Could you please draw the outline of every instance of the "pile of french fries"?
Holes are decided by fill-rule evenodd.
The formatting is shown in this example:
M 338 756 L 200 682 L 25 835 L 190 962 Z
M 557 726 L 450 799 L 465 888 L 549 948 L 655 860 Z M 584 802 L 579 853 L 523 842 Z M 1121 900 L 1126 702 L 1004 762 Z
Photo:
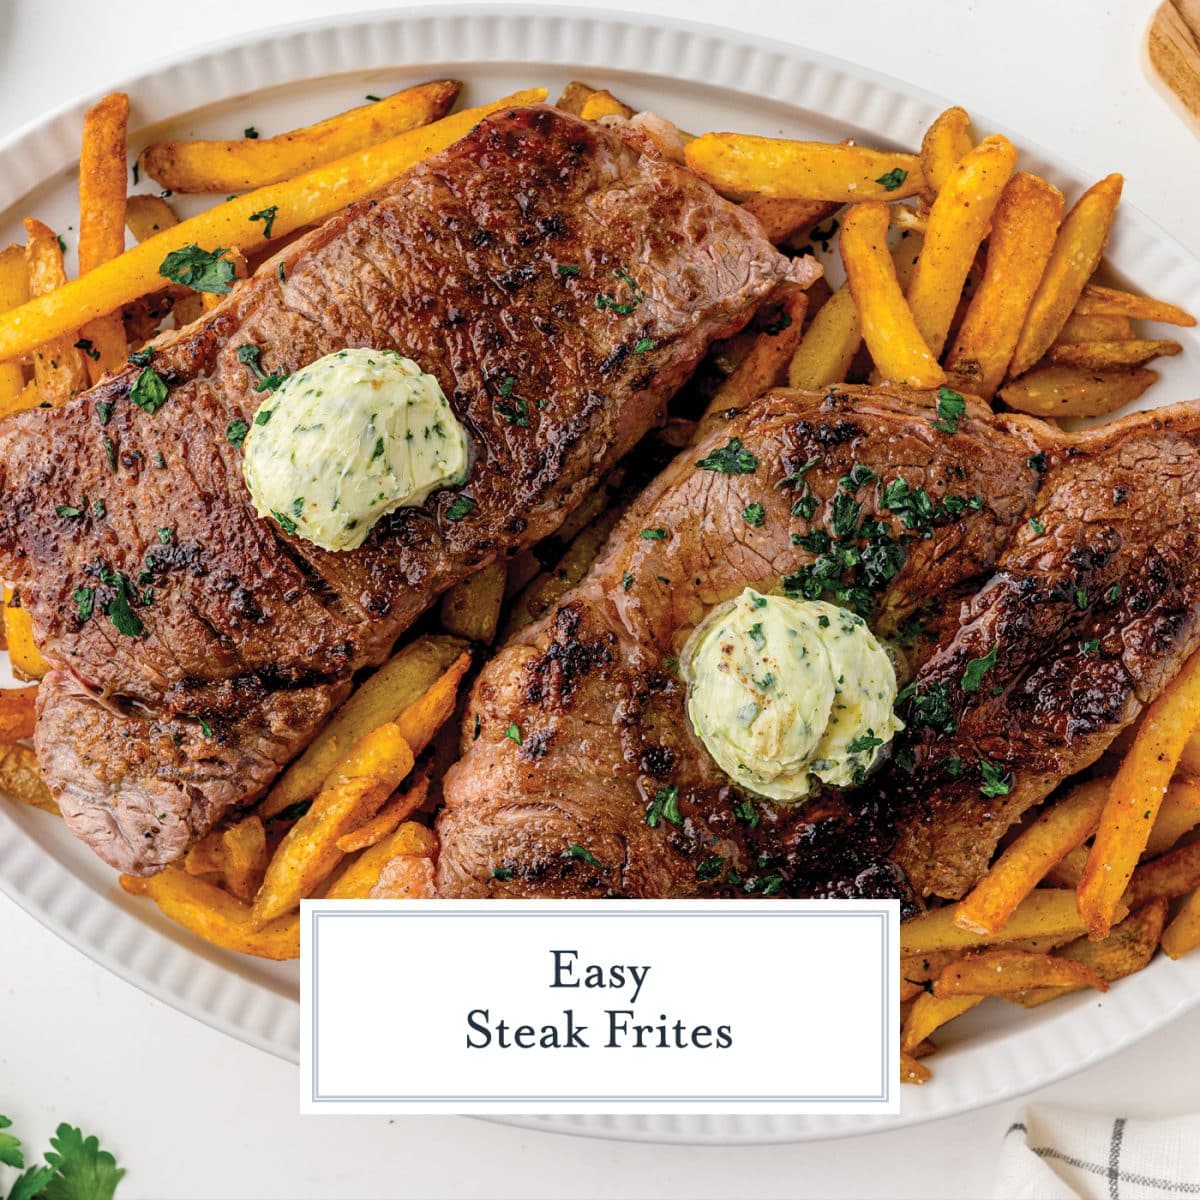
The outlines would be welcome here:
M 774 385 L 817 389 L 865 379 L 958 389 L 1044 418 L 1102 416 L 1139 397 L 1157 376 L 1145 364 L 1180 349 L 1175 341 L 1139 336 L 1134 320 L 1193 326 L 1191 315 L 1169 303 L 1101 285 L 1095 280 L 1120 196 L 1121 177 L 1113 174 L 1087 190 L 1067 212 L 1058 188 L 1016 168 L 1016 150 L 1003 136 L 975 140 L 965 111 L 952 107 L 930 126 L 918 154 L 718 133 L 684 137 L 688 165 L 756 216 L 772 241 L 795 252 L 837 245 L 847 278 L 841 287 L 783 288 L 749 329 L 713 349 L 716 377 L 703 417 L 743 405 Z M 0 251 L 0 415 L 63 401 L 114 369 L 165 325 L 199 320 L 218 297 L 164 280 L 158 269 L 167 253 L 193 245 L 226 252 L 239 279 L 295 236 L 459 137 L 489 110 L 545 99 L 539 88 L 448 117 L 460 85 L 436 80 L 275 138 L 156 143 L 142 150 L 138 168 L 166 191 L 240 194 L 182 221 L 160 194 L 125 194 L 126 97 L 108 96 L 86 115 L 80 172 L 80 277 L 68 282 L 56 234 L 38 221 L 26 221 L 27 243 Z M 217 946 L 278 960 L 298 956 L 300 899 L 432 896 L 437 843 L 430 823 L 437 790 L 428 748 L 453 715 L 472 652 L 540 618 L 587 573 L 631 492 L 620 467 L 567 520 L 551 542 L 476 572 L 442 597 L 438 633 L 418 635 L 362 684 L 262 801 L 220 823 L 176 865 L 150 878 L 120 877 L 127 893 L 151 897 L 166 916 Z M 930 910 L 902 926 L 902 1079 L 923 1083 L 936 1031 L 991 996 L 1029 1007 L 1085 988 L 1100 990 L 1149 963 L 1159 947 L 1175 958 L 1200 945 L 1200 753 L 1200 655 L 1196 656 L 1087 779 L 1074 781 L 1024 822 L 968 897 Z M 15 673 L 33 685 L 0 692 L 0 794 L 56 814 L 31 748 L 37 680 L 46 672 L 18 594 L 5 589 L 4 634 Z M 629 117 L 634 110 L 607 91 L 573 81 L 557 104 L 589 121 Z M 656 436 L 668 452 L 691 442 L 699 421 L 679 416 Z

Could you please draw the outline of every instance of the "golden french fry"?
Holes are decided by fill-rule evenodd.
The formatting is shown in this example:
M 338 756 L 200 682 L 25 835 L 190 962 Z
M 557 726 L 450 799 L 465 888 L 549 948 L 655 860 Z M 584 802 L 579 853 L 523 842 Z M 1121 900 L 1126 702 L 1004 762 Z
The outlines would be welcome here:
M 1110 983 L 1144 968 L 1150 961 L 1159 943 L 1169 902 L 1160 898 L 1140 907 L 1115 926 L 1107 937 L 1097 942 L 1086 937 L 1073 941 L 1059 952 L 1059 957 L 1081 964 L 1091 969 L 1102 979 Z M 1044 987 L 1016 994 L 1010 998 L 1025 1007 L 1034 1007 L 1072 991 L 1078 987 Z
M 555 104 L 555 107 L 579 117 L 587 100 L 597 90 L 579 80 L 572 80 L 567 83 Z
M 385 864 L 376 883 L 369 892 L 369 899 L 426 899 L 435 896 L 435 872 L 433 860 L 427 856 L 407 855 L 398 855 Z
M 997 397 L 1014 410 L 1042 417 L 1058 418 L 1106 415 L 1134 401 L 1158 379 L 1158 373 L 1146 368 L 1094 371 L 1065 366 L 1048 366 L 1034 370 L 1002 386 Z
M 35 706 L 38 688 L 35 684 L 29 687 L 9 689 L 0 689 L 0 743 L 8 743 L 32 737 L 35 723 Z
M 420 697 L 404 709 L 394 721 L 397 730 L 415 755 L 423 752 L 438 731 L 454 711 L 459 684 L 471 661 L 470 651 L 464 651 Z
M 211 877 L 218 881 L 223 880 L 224 864 L 222 841 L 223 828 L 216 827 L 190 845 L 183 858 L 182 867 L 189 875 Z
M 303 897 L 313 895 L 343 858 L 336 841 L 375 813 L 413 766 L 413 752 L 394 722 L 387 722 L 360 739 L 337 766 L 307 812 L 299 818 L 284 837 L 270 861 L 252 907 L 252 919 L 259 927 L 296 908 Z
M 159 196 L 147 194 L 138 194 L 127 197 L 125 215 L 127 228 L 138 242 L 145 241 L 158 233 L 176 226 L 179 222 L 179 218 L 166 200 Z
M 924 340 L 901 290 L 894 264 L 886 242 L 888 221 L 886 205 L 879 201 L 851 205 L 844 218 L 839 243 L 849 286 L 859 313 L 865 341 L 877 368 L 885 378 L 915 387 L 934 388 L 945 382 L 945 374 Z
M 254 924 L 248 906 L 211 883 L 188 874 L 177 866 L 170 866 L 157 874 L 146 878 L 120 875 L 120 885 L 128 894 L 152 898 L 165 916 L 212 944 L 228 949 L 273 960 L 293 959 L 299 957 L 299 918 L 295 913 L 259 927 Z
M 1085 867 L 1090 847 L 1085 844 L 1077 847 L 1050 868 L 1045 877 L 1045 882 L 1048 886 L 1076 889 Z
M 1080 313 L 1077 308 L 1070 316 L 1057 338 L 1056 344 L 1096 341 L 1121 341 L 1133 339 L 1136 335 L 1129 317 L 1117 315 L 1097 315 Z
M 226 887 L 238 898 L 248 903 L 252 900 L 261 882 L 268 864 L 268 851 L 265 828 L 260 818 L 253 814 L 224 829 L 221 835 L 224 881 Z
M 907 956 L 901 959 L 900 968 L 901 1001 L 910 1000 L 928 990 L 933 981 L 938 977 L 943 969 L 961 955 L 959 949 Z
M 1200 824 L 1200 781 L 1188 776 L 1176 776 L 1169 785 L 1149 836 L 1143 858 L 1154 857 L 1170 849 L 1187 833 Z
M 245 253 L 267 242 L 264 221 L 250 218 L 272 207 L 275 213 L 271 238 L 276 240 L 296 229 L 316 223 L 392 181 L 406 169 L 453 144 L 490 113 L 507 107 L 537 103 L 545 99 L 545 89 L 535 88 L 448 117 L 348 155 L 282 183 L 269 185 L 246 193 L 158 234 L 88 274 L 0 316 L 0 361 L 11 360 L 97 316 L 101 316 L 163 286 L 159 269 L 167 254 L 194 244 L 209 248 L 238 244 Z
M 948 905 L 935 909 L 902 924 L 900 936 L 902 957 L 946 950 L 966 950 L 983 944 L 1008 943 L 1033 937 L 1081 936 L 1088 930 L 1077 908 L 1075 892 L 1065 889 L 1039 888 L 1030 893 L 1017 907 L 999 933 L 985 935 L 962 929 L 954 923 L 956 905 Z M 1122 904 L 1118 910 L 1128 908 Z
M 1112 780 L 1096 779 L 1075 786 L 1068 795 L 1054 802 L 1008 846 L 973 890 L 956 905 L 954 921 L 958 927 L 978 933 L 993 934 L 1001 929 L 1020 903 L 1043 879 L 1051 867 L 1096 831 Z
M 417 822 L 406 822 L 398 827 L 390 836 L 364 851 L 346 865 L 334 879 L 323 895 L 329 899 L 367 899 L 386 864 L 399 855 L 408 855 L 430 857 L 437 852 L 437 840 L 432 830 Z
M 311 745 L 284 773 L 258 808 L 258 813 L 264 820 L 275 816 L 292 806 L 312 798 L 343 755 L 370 730 L 395 719 L 422 696 L 463 651 L 466 646 L 460 640 L 447 637 L 423 636 L 401 649 L 361 685 L 339 709 Z
M 1085 964 L 1049 954 L 1006 949 L 983 950 L 963 957 L 946 967 L 934 983 L 934 996 L 941 997 L 997 995 L 1026 991 L 1035 987 L 1092 987 L 1105 992 L 1109 986 L 1097 973 Z
M 0 251 L 0 312 L 7 311 L 24 303 L 28 298 L 28 277 L 25 261 L 25 248 L 17 244 L 13 244 Z M 31 406 L 22 403 L 25 384 L 22 368 L 17 362 L 0 363 L 0 418 Z
M 942 112 L 930 126 L 923 137 L 920 159 L 926 183 L 931 191 L 935 194 L 941 190 L 960 161 L 974 146 L 969 114 L 962 108 L 956 106 Z
M 806 237 L 812 229 L 835 214 L 841 206 L 836 202 L 798 198 L 752 197 L 743 203 L 742 208 L 756 217 L 769 241 L 777 245 Z
M 619 100 L 607 89 L 600 89 L 592 92 L 585 100 L 579 114 L 582 119 L 592 121 L 608 116 L 620 116 L 628 119 L 633 116 L 634 110 Z
M 79 271 L 82 276 L 102 264 L 120 256 L 125 250 L 126 162 L 126 134 L 129 110 L 128 95 L 113 92 L 85 113 L 79 173 L 80 216 L 78 249 Z M 95 384 L 104 374 L 118 370 L 125 362 L 127 348 L 123 321 L 119 310 L 93 319 L 80 328 L 80 341 L 87 344 L 87 369 L 90 381 Z
M 42 778 L 36 755 L 32 748 L 19 744 L 0 745 L 0 793 L 29 806 L 39 808 L 56 816 L 60 815 L 58 806 Z
M 88 377 L 83 353 L 78 347 L 79 331 L 69 324 L 66 329 L 23 350 L 33 350 L 34 373 L 41 399 L 57 406 L 88 387 Z M 40 221 L 27 218 L 24 223 L 27 236 L 25 254 L 30 296 L 35 298 L 50 299 L 60 294 L 67 285 L 62 251 L 57 235 Z M 26 304 L 3 315 L 0 319 L 15 319 L 32 304 L 38 303 L 40 299 L 31 299 Z
M 1053 248 L 1063 208 L 1063 196 L 1059 190 L 1035 175 L 1019 172 L 1008 181 L 995 208 L 987 248 L 986 265 L 946 359 L 946 369 L 955 375 L 962 386 L 990 401 L 1004 377 L 1033 298 Z
M 428 796 L 430 781 L 429 772 L 427 768 L 404 789 L 398 792 L 372 817 L 337 840 L 338 849 L 347 854 L 371 847 L 393 832 L 400 823 L 409 817 L 424 804 Z
M 449 633 L 472 641 L 490 644 L 495 638 L 505 590 L 506 571 L 504 562 L 493 562 L 475 572 L 444 594 L 440 606 L 440 619 L 442 627 Z
M 1087 315 L 1116 315 L 1187 327 L 1196 326 L 1196 318 L 1184 309 L 1169 303 L 1088 282 L 1083 289 L 1075 309 L 1076 313 Z
M 49 666 L 42 657 L 34 640 L 30 615 L 27 610 L 14 603 L 14 597 L 11 589 L 5 588 L 5 604 L 3 609 L 5 638 L 14 675 L 21 680 L 38 680 L 48 672 Z
M 1079 301 L 1085 285 L 1098 265 L 1107 241 L 1123 185 L 1122 175 L 1112 174 L 1095 184 L 1083 194 L 1063 220 L 1053 251 L 1032 302 L 1009 368 L 1010 376 L 1020 376 L 1030 369 L 1051 346 Z
M 1051 363 L 1072 366 L 1085 371 L 1096 371 L 1140 366 L 1159 356 L 1174 356 L 1183 349 L 1177 341 L 1162 339 L 1141 339 L 1133 338 L 1119 341 L 1085 341 L 1053 345 L 1048 352 L 1047 359 Z
M 1200 891 L 1193 891 L 1185 900 L 1170 923 L 1162 933 L 1161 946 L 1165 953 L 1173 959 L 1177 959 L 1200 945 Z
M 862 328 L 857 307 L 849 286 L 844 284 L 821 307 L 806 330 L 788 368 L 788 384 L 794 388 L 816 390 L 846 379 L 855 356 L 862 341 Z
M 163 187 L 181 193 L 222 193 L 239 192 L 281 182 L 342 157 L 444 117 L 456 100 L 462 85 L 456 80 L 439 80 L 417 85 L 310 125 L 271 137 L 217 141 L 175 141 L 152 143 L 139 156 L 139 169 Z
M 889 222 L 893 227 L 898 228 L 906 232 L 924 234 L 927 228 L 928 219 L 927 214 L 904 204 L 896 204 L 889 207 Z
M 931 1077 L 931 1071 L 916 1058 L 907 1052 L 902 1051 L 900 1055 L 900 1079 L 902 1083 L 906 1083 L 919 1085 L 928 1081 Z
M 1136 866 L 1121 900 L 1132 910 L 1159 898 L 1174 899 L 1200 888 L 1200 842 L 1189 842 Z
M 959 995 L 947 997 L 939 997 L 929 993 L 924 993 L 915 1000 L 901 1031 L 901 1051 L 911 1054 L 914 1048 L 931 1036 L 937 1029 L 981 1003 L 984 997 L 980 995 L 975 996 Z
M 992 136 L 984 139 L 961 159 L 937 194 L 928 218 L 922 250 L 906 294 L 915 321 L 925 343 L 934 358 L 941 354 L 968 274 L 1000 198 L 1012 174 L 1016 159 L 1016 149 L 1006 137 Z
M 1104 937 L 1117 920 L 1117 908 L 1144 849 L 1163 798 L 1187 740 L 1200 723 L 1200 654 L 1195 654 L 1184 665 L 1181 671 L 1144 713 L 1133 746 L 1123 760 L 1115 778 L 1077 892 L 1079 909 L 1093 938 Z M 1164 860 L 1158 859 L 1141 869 L 1148 872 Z
M 706 133 L 690 141 L 686 148 L 686 164 L 719 192 L 733 199 L 743 200 L 753 196 L 814 199 L 844 203 L 866 200 L 898 200 L 917 194 L 925 186 L 919 160 L 915 155 L 843 144 L 797 141 L 733 133 Z

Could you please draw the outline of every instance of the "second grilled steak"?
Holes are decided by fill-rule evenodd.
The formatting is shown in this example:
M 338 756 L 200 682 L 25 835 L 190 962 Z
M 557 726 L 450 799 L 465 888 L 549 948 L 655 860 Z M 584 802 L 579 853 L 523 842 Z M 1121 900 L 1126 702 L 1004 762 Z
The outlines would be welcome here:
M 110 863 L 147 873 L 174 859 L 228 807 L 255 799 L 346 693 L 354 670 L 383 658 L 398 635 L 446 588 L 482 564 L 547 536 L 611 464 L 660 418 L 666 399 L 692 370 L 711 339 L 738 329 L 779 281 L 803 276 L 767 243 L 755 223 L 679 166 L 644 156 L 617 134 L 549 108 L 502 112 L 374 198 L 356 205 L 270 262 L 203 321 L 160 341 L 151 364 L 170 388 L 165 402 L 147 412 L 129 397 L 141 367 L 133 366 L 57 410 L 26 412 L 0 428 L 0 575 L 17 583 L 51 671 L 41 685 L 37 746 L 43 769 L 71 828 Z M 472 440 L 468 482 L 382 520 L 360 551 L 328 553 L 256 516 L 242 480 L 237 424 L 251 420 L 264 393 L 253 389 L 260 374 L 287 373 L 347 345 L 397 349 L 436 376 Z M 238 354 L 255 347 L 259 371 Z

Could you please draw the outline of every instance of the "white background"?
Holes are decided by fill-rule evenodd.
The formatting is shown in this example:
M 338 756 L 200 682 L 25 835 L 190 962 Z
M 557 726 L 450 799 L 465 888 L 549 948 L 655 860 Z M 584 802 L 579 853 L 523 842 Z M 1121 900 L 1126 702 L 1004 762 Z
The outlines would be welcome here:
M 60 1119 L 97 1131 L 131 1170 L 119 1191 L 123 1200 L 141 1197 L 417 1197 L 689 1197 L 973 1197 L 989 1195 L 999 1138 L 1022 1104 L 1006 1103 L 937 1125 L 845 1142 L 762 1148 L 628 1146 L 532 1133 L 463 1118 L 298 1118 L 296 1069 L 187 1019 L 96 968 L 0 896 L 0 1108 L 39 1146 Z M 1126 197 L 1200 254 L 1195 198 L 1200 172 L 1200 144 L 1144 80 L 1140 48 L 1154 0 L 829 0 L 780 3 L 660 0 L 635 6 L 798 42 L 917 83 L 1021 131 L 1096 178 L 1116 168 L 1127 174 Z M 0 0 L 0 135 L 81 93 L 94 92 L 190 47 L 287 20 L 393 4 L 296 0 L 276 6 L 229 0 L 133 3 L 128 0 Z M 1103 1112 L 1146 1115 L 1200 1110 L 1200 1011 L 1095 1069 L 1044 1091 L 1037 1099 Z

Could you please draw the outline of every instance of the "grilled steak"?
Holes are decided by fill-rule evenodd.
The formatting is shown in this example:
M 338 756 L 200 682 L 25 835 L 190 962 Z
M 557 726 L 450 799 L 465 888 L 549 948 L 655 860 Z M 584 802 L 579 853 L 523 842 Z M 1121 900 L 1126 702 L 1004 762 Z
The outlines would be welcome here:
M 442 591 L 474 569 L 551 533 L 602 473 L 650 427 L 712 339 L 738 329 L 780 280 L 809 278 L 767 245 L 755 223 L 683 169 L 640 153 L 614 132 L 540 106 L 499 114 L 380 194 L 352 207 L 266 265 L 202 322 L 161 340 L 152 363 L 171 391 L 157 412 L 144 411 L 129 398 L 140 368 L 134 365 L 58 410 L 25 413 L 0 427 L 0 575 L 17 583 L 51 670 L 39 692 L 38 754 L 68 824 L 108 862 L 147 873 L 173 860 L 228 807 L 255 799 L 346 693 L 354 670 L 383 658 L 397 637 Z M 360 551 L 328 553 L 255 517 L 229 425 L 252 419 L 263 394 L 238 349 L 258 346 L 262 373 L 286 373 L 346 345 L 396 348 L 437 377 L 474 443 L 468 481 L 381 521 Z
M 463 756 L 446 778 L 437 887 L 446 896 L 778 894 L 808 896 L 961 895 L 984 870 L 1004 829 L 1066 777 L 1090 764 L 1193 650 L 1200 585 L 1200 410 L 1186 406 L 1075 436 L 1027 418 L 993 417 L 972 405 L 953 435 L 934 428 L 929 400 L 915 393 L 851 389 L 829 397 L 777 391 L 713 428 L 639 497 L 585 581 L 497 656 L 477 681 L 464 727 Z M 903 650 L 914 679 L 891 760 L 860 789 L 827 792 L 792 808 L 750 801 L 722 774 L 691 730 L 673 658 L 704 613 L 745 588 L 804 587 L 823 564 L 794 539 L 833 524 L 833 499 L 853 496 L 860 562 L 841 577 L 839 600 L 873 612 L 873 628 Z M 696 465 L 735 437 L 756 459 L 753 472 L 726 476 Z M 646 818 L 662 788 L 677 788 L 680 823 Z M 996 660 L 975 692 L 961 687 L 966 663 L 994 649 Z M 765 511 L 761 527 L 742 520 L 742 508 L 757 501 Z M 660 541 L 641 537 L 642 529 L 667 531 Z

